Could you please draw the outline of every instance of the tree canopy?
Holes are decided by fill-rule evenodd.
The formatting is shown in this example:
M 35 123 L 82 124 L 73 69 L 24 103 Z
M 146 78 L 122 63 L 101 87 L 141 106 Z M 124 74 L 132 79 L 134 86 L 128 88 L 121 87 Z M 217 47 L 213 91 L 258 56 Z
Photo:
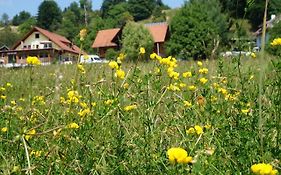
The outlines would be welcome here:
M 51 0 L 50 1 L 44 0 L 40 5 L 38 9 L 37 24 L 38 26 L 51 31 L 54 31 L 58 29 L 62 20 L 62 14 L 61 10 L 58 6 L 58 5 L 55 1 Z
M 177 55 L 182 58 L 185 59 L 192 57 L 196 59 L 210 57 L 213 53 L 224 36 L 226 29 L 226 22 L 225 17 L 221 13 L 220 3 L 216 0 L 190 0 L 174 17 L 171 22 L 171 29 L 172 35 L 169 44 L 169 50 L 172 55 Z

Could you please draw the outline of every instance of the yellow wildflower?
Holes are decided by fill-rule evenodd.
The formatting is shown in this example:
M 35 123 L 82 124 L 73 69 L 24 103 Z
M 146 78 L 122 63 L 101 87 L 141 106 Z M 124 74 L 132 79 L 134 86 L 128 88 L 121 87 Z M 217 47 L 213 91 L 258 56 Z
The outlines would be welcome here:
M 203 64 L 201 61 L 198 61 L 197 64 L 200 68 Z
M 194 128 L 196 132 L 197 135 L 203 134 L 203 128 L 201 126 L 197 125 L 195 125 Z
M 1 99 L 6 100 L 6 96 L 5 95 L 1 95 L 0 98 Z
M 12 87 L 12 84 L 8 82 L 9 83 L 6 83 L 7 88 L 8 87 Z
M 156 53 L 152 53 L 151 55 L 150 53 L 150 57 L 153 61 L 153 59 L 157 58 L 157 54 Z
M 114 100 L 109 99 L 104 102 L 106 105 L 112 105 L 114 101 Z
M 111 69 L 118 69 L 119 67 L 118 63 L 115 61 L 110 61 L 109 64 L 108 64 Z
M 188 78 L 192 77 L 192 72 L 188 71 L 189 72 L 185 72 L 182 74 L 184 78 Z
M 193 127 L 189 128 L 186 132 L 188 134 L 194 134 L 195 133 L 195 129 Z
M 281 45 L 281 38 L 277 38 L 275 39 L 271 42 L 271 46 L 276 46 Z
M 137 108 L 137 105 L 131 105 L 124 107 L 125 112 L 126 111 L 130 111 L 133 110 Z
M 68 102 L 69 104 L 73 102 L 74 103 L 78 103 L 79 101 L 79 95 L 77 91 L 72 91 L 72 90 L 67 93 L 68 98 Z
M 92 102 L 91 105 L 93 107 L 95 107 L 97 105 L 96 102 Z
M 17 104 L 15 100 L 12 100 L 10 103 L 15 106 Z
M 141 47 L 139 53 L 141 54 L 145 54 L 146 52 L 144 47 Z
M 208 73 L 208 69 L 206 68 L 201 68 L 200 70 L 199 68 L 199 73 L 202 74 L 207 74 Z
M 257 57 L 255 53 L 253 52 L 250 54 L 251 58 L 255 59 Z
M 5 91 L 6 89 L 7 88 L 1 87 L 0 86 L 0 91 Z
M 188 90 L 193 91 L 195 91 L 197 89 L 196 86 L 192 85 L 190 86 L 188 86 Z
M 28 140 L 34 135 L 36 134 L 36 130 L 34 129 L 30 130 L 25 134 L 25 139 Z
M 208 79 L 204 78 L 200 78 L 199 81 L 203 84 L 207 83 Z
M 34 56 L 35 57 L 28 56 L 26 60 L 27 62 L 27 64 L 32 65 L 40 65 L 41 63 L 41 62 L 38 58 Z
M 78 114 L 80 117 L 84 117 L 90 113 L 91 112 L 89 108 L 85 108 L 87 109 L 81 109 L 78 113 Z
M 87 34 L 87 29 L 83 28 L 85 29 L 80 30 L 79 37 L 80 35 L 80 41 L 84 41 L 85 38 Z
M 188 101 L 184 101 L 184 106 L 189 108 L 190 107 L 192 106 L 192 103 Z
M 83 74 L 85 74 L 85 72 L 86 74 L 85 69 L 82 64 L 78 64 L 77 67 L 80 73 L 81 72 Z
M 3 133 L 8 131 L 8 128 L 7 127 L 3 127 L 2 129 L 1 127 L 1 132 L 3 132 Z
M 124 89 L 128 89 L 129 85 L 128 83 L 124 83 L 123 86 Z
M 42 153 L 42 151 L 38 151 L 32 150 L 30 154 L 31 156 L 34 155 L 36 157 L 40 157 Z
M 176 85 L 178 84 L 170 84 L 167 88 L 168 90 L 175 91 L 180 91 L 180 88 Z
M 244 114 L 248 114 L 250 111 L 250 109 L 243 109 L 240 111 Z
M 188 155 L 187 151 L 181 148 L 177 147 L 178 148 L 174 147 L 176 148 L 170 148 L 167 152 L 168 157 L 169 161 L 173 164 L 178 163 L 190 163 L 192 161 L 192 157 Z
M 179 84 L 180 88 L 185 88 L 186 86 L 186 84 L 185 83 L 181 83 Z
M 76 123 L 74 122 L 69 124 L 65 127 L 67 128 L 72 129 L 78 129 L 79 127 L 80 126 Z
M 117 62 L 121 62 L 125 59 L 126 55 L 124 53 L 120 53 L 118 57 L 117 58 Z
M 254 174 L 261 175 L 276 175 L 278 172 L 279 171 L 275 169 L 271 166 L 273 165 L 262 163 L 257 163 L 259 164 L 255 164 L 251 166 L 251 170 Z
M 116 74 L 114 75 L 118 78 L 123 79 L 125 78 L 125 71 L 121 70 L 123 69 L 118 69 L 117 71 L 116 69 Z

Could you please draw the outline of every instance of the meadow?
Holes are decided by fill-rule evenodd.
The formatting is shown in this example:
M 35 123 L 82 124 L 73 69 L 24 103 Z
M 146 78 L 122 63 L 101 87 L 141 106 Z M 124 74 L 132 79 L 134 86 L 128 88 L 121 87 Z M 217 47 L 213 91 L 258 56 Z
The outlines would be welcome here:
M 0 68 L 0 174 L 154 174 L 220 174 L 224 175 L 262 173 L 253 166 L 264 162 L 264 174 L 277 174 L 281 166 L 280 160 L 281 154 L 281 120 L 280 116 L 281 80 L 281 62 L 269 56 L 263 57 L 249 57 L 219 58 L 215 60 L 193 61 L 178 61 L 170 57 L 164 58 L 151 54 L 148 62 L 130 63 L 123 61 L 123 54 L 118 58 L 118 62 L 112 62 L 106 64 L 32 66 L 17 70 Z M 139 58 L 144 57 L 141 52 Z

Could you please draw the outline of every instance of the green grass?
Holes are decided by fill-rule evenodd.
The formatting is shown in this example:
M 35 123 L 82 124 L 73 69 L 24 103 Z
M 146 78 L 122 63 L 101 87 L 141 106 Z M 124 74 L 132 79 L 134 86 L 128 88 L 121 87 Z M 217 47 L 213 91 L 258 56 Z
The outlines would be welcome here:
M 76 65 L 57 65 L 33 67 L 15 70 L 0 68 L 0 88 L 4 87 L 6 91 L 0 90 L 0 95 L 6 96 L 6 100 L 0 99 L 0 128 L 8 127 L 8 132 L 0 132 L 0 174 L 25 174 L 30 166 L 32 174 L 250 174 L 250 168 L 253 164 L 263 162 L 272 164 L 276 170 L 280 165 L 281 150 L 280 121 L 280 67 L 272 64 L 273 57 L 266 60 L 246 58 L 241 58 L 241 67 L 237 67 L 237 59 L 223 59 L 204 61 L 202 66 L 208 68 L 208 74 L 202 75 L 197 72 L 201 68 L 194 62 L 179 61 L 175 71 L 182 73 L 188 71 L 193 73 L 192 78 L 184 78 L 180 76 L 179 80 L 172 79 L 167 76 L 166 67 L 154 61 L 147 63 L 139 63 L 137 67 L 132 63 L 123 63 L 122 68 L 126 73 L 126 77 L 122 80 L 115 77 L 114 73 L 107 64 L 98 64 L 84 65 L 87 73 L 83 74 L 77 70 Z M 193 159 L 192 164 L 170 164 L 166 151 L 172 147 L 183 147 Z M 259 71 L 262 67 L 264 71 L 263 78 L 262 107 L 263 127 L 260 133 L 258 104 L 259 92 Z M 193 92 L 184 87 L 179 91 L 171 91 L 166 88 L 173 83 L 191 85 L 195 85 L 198 89 Z M 76 90 L 79 94 L 79 103 L 70 103 L 64 102 L 61 97 L 66 101 L 70 90 Z M 188 128 L 198 125 L 202 126 L 211 125 L 209 129 L 204 128 L 204 133 L 200 135 L 187 133 Z M 66 126 L 74 121 L 79 125 L 79 129 L 71 129 Z M 77 114 L 87 108 L 91 110 L 84 118 Z M 125 111 L 123 107 L 134 104 L 138 107 L 130 111 Z M 220 87 L 227 90 L 227 94 L 222 94 L 218 87 L 214 87 L 213 83 L 217 83 Z M 206 77 L 209 81 L 203 85 L 197 80 L 202 77 Z M 37 132 L 26 140 L 26 134 L 33 129 Z M 184 101 L 192 102 L 192 107 L 184 107 Z M 105 100 L 113 100 L 112 104 L 106 105 Z M 211 150 L 215 150 L 211 156 L 205 152 Z M 160 74 L 154 71 L 156 67 L 161 69 Z M 36 96 L 42 96 L 43 100 L 35 100 Z M 7 87 L 7 82 L 12 83 L 12 87 Z M 227 99 L 227 95 L 232 95 L 233 99 Z M 198 99 L 203 97 L 202 105 Z M 250 111 L 243 114 L 242 109 Z M 14 99 L 17 104 L 10 104 Z M 27 157 L 31 158 L 28 166 Z M 86 107 L 80 104 L 82 102 L 86 103 Z M 29 157 L 25 151 L 25 146 L 28 151 Z

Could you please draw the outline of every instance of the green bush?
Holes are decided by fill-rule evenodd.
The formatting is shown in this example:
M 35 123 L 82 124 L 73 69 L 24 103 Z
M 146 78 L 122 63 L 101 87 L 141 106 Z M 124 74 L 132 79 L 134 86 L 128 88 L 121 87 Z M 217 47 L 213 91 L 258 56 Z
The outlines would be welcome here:
M 119 53 L 115 50 L 111 48 L 107 50 L 105 55 L 106 59 L 112 60 L 117 58 L 118 54 Z
M 168 45 L 168 50 L 171 55 L 175 55 L 179 56 L 183 59 L 187 59 L 193 57 L 194 59 L 203 58 L 214 56 L 214 54 L 217 50 L 219 45 L 225 40 L 226 36 L 226 23 L 225 16 L 221 13 L 221 9 L 218 0 L 193 0 L 186 3 L 184 7 L 174 16 L 171 22 L 171 31 L 172 35 L 170 41 Z
M 122 37 L 122 43 L 123 47 L 122 52 L 126 53 L 128 60 L 132 60 L 135 61 L 138 59 L 139 51 L 140 48 L 143 47 L 146 49 L 146 53 L 150 53 L 152 52 L 153 48 L 153 42 L 154 44 L 152 37 L 150 33 L 143 25 L 131 22 L 130 22 L 124 27 Z M 146 54 L 146 56 L 141 58 L 147 58 L 148 55 Z

